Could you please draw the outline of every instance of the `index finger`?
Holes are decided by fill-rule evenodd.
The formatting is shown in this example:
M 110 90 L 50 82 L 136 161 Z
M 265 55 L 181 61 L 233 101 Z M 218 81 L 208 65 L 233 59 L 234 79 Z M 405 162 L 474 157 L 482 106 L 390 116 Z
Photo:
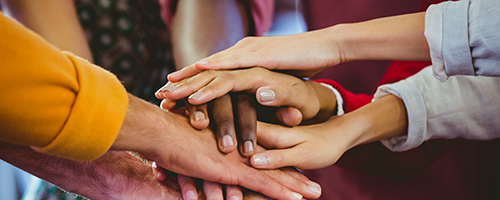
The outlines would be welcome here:
M 186 67 L 181 70 L 176 71 L 169 74 L 168 77 L 167 77 L 170 82 L 177 82 L 189 77 L 191 77 L 201 72 L 202 70 L 197 69 L 195 65 L 191 65 Z

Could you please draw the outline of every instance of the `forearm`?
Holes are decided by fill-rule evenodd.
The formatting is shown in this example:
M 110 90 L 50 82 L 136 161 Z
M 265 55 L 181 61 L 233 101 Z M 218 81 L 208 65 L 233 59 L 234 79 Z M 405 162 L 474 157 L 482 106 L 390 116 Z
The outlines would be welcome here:
M 50 1 L 11 0 L 1 0 L 2 8 L 10 15 L 30 29 L 37 33 L 50 43 L 62 50 L 73 52 L 75 54 L 92 62 L 92 55 L 82 28 L 78 19 L 75 6 L 73 1 L 62 0 Z
M 366 105 L 350 113 L 344 115 L 344 120 L 348 121 L 349 126 L 352 126 L 353 132 L 354 134 L 350 136 L 352 140 L 351 144 L 349 148 L 362 144 L 373 142 L 405 134 L 407 132 L 408 120 L 406 109 L 404 102 L 396 96 L 392 95 L 388 95 L 384 97 Z
M 175 199 L 181 199 L 176 180 L 169 179 L 161 183 L 157 182 L 151 172 L 151 166 L 140 161 L 131 155 L 125 152 L 109 152 L 98 159 L 91 162 L 79 162 L 40 153 L 32 150 L 28 147 L 19 146 L 7 143 L 0 143 L 0 158 L 5 161 L 55 185 L 56 185 L 67 191 L 72 192 L 93 199 L 106 199 L 141 198 L 154 199 L 158 198 Z
M 340 62 L 344 62 L 356 60 L 430 60 L 429 48 L 424 35 L 425 21 L 425 11 L 418 13 L 410 14 L 381 18 L 363 22 L 348 24 L 341 24 L 325 29 L 325 34 L 329 35 L 327 40 L 332 44 L 338 46 Z
M 249 25 L 246 11 L 242 2 L 237 0 L 199 1 L 188 0 L 178 1 L 176 12 L 172 22 L 172 44 L 175 63 L 177 70 L 194 63 L 198 60 L 225 49 L 233 45 L 238 41 L 249 34 Z

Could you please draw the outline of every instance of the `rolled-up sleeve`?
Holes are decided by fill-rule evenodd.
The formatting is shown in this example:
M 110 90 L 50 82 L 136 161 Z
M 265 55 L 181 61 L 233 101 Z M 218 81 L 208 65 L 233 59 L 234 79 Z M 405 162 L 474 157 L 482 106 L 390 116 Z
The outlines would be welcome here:
M 49 44 L 41 38 L 18 23 L 0 14 L 0 22 L 2 29 L 0 33 L 0 55 L 2 63 L 0 77 L 0 119 L 1 140 L 7 142 L 34 147 L 38 151 L 71 159 L 83 161 L 95 159 L 104 153 L 109 149 L 120 129 L 124 118 L 128 103 L 127 93 L 118 79 L 113 74 L 70 53 L 64 53 Z
M 449 78 L 446 82 L 442 83 L 435 79 L 432 75 L 432 69 L 428 67 L 408 79 L 392 84 L 380 86 L 375 95 L 375 100 L 387 94 L 394 94 L 403 100 L 407 109 L 408 123 L 408 131 L 407 135 L 387 139 L 381 141 L 386 147 L 393 151 L 405 151 L 419 146 L 425 141 L 432 139 L 450 139 L 459 138 L 479 140 L 486 140 L 500 138 L 500 106 L 500 78 L 494 77 L 454 76 Z
M 446 75 L 469 75 L 492 76 L 500 76 L 500 33 L 500 17 L 500 1 L 494 0 L 464 0 L 460 1 L 452 1 L 440 3 L 442 7 L 442 27 L 437 27 L 442 29 L 442 39 L 441 54 L 444 64 Z M 440 16 L 434 13 L 441 11 L 431 6 L 426 16 L 426 32 L 435 32 L 436 27 L 427 21 L 438 21 Z M 436 77 L 445 77 L 437 64 L 434 69 Z M 433 45 L 429 42 L 431 50 L 431 58 L 438 63 L 440 62 L 432 56 Z M 428 41 L 436 41 L 436 40 L 426 35 Z M 437 18 L 430 18 L 434 16 L 438 16 Z M 439 45 L 439 43 L 434 42 L 434 44 Z

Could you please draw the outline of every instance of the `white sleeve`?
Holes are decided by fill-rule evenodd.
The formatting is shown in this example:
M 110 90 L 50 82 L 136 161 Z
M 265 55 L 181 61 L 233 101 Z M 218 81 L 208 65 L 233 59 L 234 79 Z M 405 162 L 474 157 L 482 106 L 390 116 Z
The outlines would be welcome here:
M 345 113 L 343 109 L 343 99 L 340 93 L 334 88 L 331 85 L 323 83 L 319 83 L 322 85 L 330 89 L 335 94 L 336 98 L 337 112 L 337 116 L 343 115 Z
M 394 94 L 403 100 L 407 109 L 408 119 L 408 131 L 407 135 L 390 138 L 381 141 L 386 147 L 393 151 L 405 151 L 419 146 L 425 141 L 432 139 L 447 139 L 460 138 L 480 140 L 486 140 L 500 138 L 500 78 L 494 77 L 456 76 L 450 77 L 446 82 L 442 83 L 437 80 L 432 76 L 432 68 L 428 67 L 408 79 L 392 84 L 380 86 L 375 95 L 374 100 L 378 99 L 388 94 Z

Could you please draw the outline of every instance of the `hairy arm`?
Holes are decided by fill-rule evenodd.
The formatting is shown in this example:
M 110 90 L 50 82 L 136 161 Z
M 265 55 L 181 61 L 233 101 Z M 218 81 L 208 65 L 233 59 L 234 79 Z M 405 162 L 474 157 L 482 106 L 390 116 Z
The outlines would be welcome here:
M 135 199 L 139 198 L 152 199 L 181 199 L 177 181 L 170 178 L 162 182 L 158 182 L 154 177 L 151 171 L 151 166 L 143 162 L 126 152 L 111 151 L 99 158 L 90 162 L 80 162 L 49 155 L 37 152 L 28 147 L 16 145 L 8 143 L 0 143 L 0 158 L 5 161 L 30 173 L 40 178 L 48 181 L 58 186 L 67 191 L 79 194 L 92 199 Z

